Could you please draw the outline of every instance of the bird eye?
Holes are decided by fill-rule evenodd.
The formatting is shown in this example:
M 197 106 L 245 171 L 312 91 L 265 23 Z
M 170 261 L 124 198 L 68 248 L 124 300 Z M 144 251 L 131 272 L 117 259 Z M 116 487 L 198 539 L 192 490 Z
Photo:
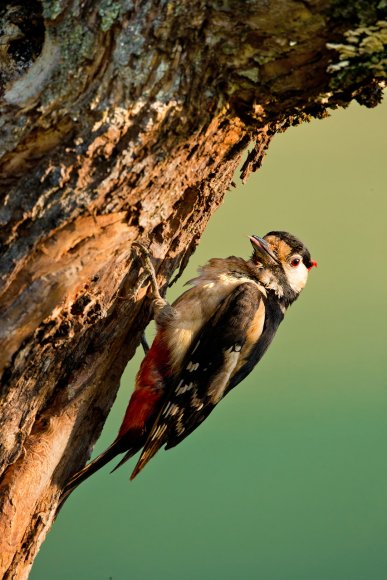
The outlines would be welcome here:
M 301 260 L 300 258 L 294 258 L 290 261 L 292 267 L 296 267 L 300 264 Z

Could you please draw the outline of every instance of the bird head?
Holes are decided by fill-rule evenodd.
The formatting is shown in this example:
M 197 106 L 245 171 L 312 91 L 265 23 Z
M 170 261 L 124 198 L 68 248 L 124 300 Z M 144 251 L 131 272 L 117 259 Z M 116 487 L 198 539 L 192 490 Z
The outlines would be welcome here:
M 301 241 L 291 234 L 280 231 L 271 231 L 262 238 L 254 235 L 249 237 L 254 249 L 251 259 L 254 266 L 258 268 L 258 278 L 265 287 L 274 291 L 279 297 L 284 299 L 289 304 L 295 300 L 306 284 L 309 272 L 312 268 L 318 266 L 316 262 L 312 260 L 309 251 Z

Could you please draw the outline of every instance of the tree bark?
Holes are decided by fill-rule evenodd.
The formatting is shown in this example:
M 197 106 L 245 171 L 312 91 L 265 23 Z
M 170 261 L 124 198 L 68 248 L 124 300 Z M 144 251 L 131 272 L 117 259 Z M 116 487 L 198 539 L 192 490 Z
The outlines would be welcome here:
M 132 241 L 141 240 L 149 246 L 163 291 L 175 271 L 182 272 L 210 217 L 222 201 L 248 144 L 254 144 L 242 168 L 243 179 L 260 166 L 273 134 L 312 116 L 325 116 L 327 108 L 347 104 L 354 98 L 370 107 L 378 103 L 387 68 L 387 13 L 382 2 L 311 0 L 166 2 L 162 0 L 58 0 L 11 2 L 0 10 L 0 161 L 1 185 L 0 338 L 1 413 L 0 466 L 0 569 L 4 578 L 25 578 L 55 516 L 63 487 L 70 476 L 86 462 L 113 402 L 126 364 L 133 354 L 150 316 L 146 285 L 138 289 L 139 265 L 131 251 Z

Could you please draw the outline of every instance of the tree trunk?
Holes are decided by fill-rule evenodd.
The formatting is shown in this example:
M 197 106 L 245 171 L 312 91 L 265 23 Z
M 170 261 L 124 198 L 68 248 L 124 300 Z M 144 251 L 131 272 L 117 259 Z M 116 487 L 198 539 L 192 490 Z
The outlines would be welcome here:
M 19 1 L 0 8 L 1 206 L 0 310 L 1 314 L 0 569 L 4 578 L 25 578 L 55 516 L 64 483 L 87 460 L 116 395 L 122 373 L 150 317 L 146 285 L 138 287 L 139 264 L 131 250 L 132 241 L 141 240 L 149 246 L 163 290 L 176 270 L 182 272 L 210 217 L 222 200 L 248 144 L 255 143 L 241 171 L 244 179 L 259 166 L 274 133 L 311 116 L 324 116 L 326 108 L 349 103 L 353 98 L 371 107 L 381 100 L 381 81 L 386 75 L 387 22 L 384 2 L 305 1 L 215 0 L 173 3 L 162 0 L 66 0 Z

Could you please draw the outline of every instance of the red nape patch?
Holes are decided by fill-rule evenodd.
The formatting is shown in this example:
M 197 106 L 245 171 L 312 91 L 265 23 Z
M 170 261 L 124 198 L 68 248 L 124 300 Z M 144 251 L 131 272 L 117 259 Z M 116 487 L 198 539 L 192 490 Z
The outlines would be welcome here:
M 311 261 L 310 264 L 311 262 L 311 266 L 307 269 L 310 270 L 314 267 L 318 268 L 317 267 L 318 265 L 316 261 Z

